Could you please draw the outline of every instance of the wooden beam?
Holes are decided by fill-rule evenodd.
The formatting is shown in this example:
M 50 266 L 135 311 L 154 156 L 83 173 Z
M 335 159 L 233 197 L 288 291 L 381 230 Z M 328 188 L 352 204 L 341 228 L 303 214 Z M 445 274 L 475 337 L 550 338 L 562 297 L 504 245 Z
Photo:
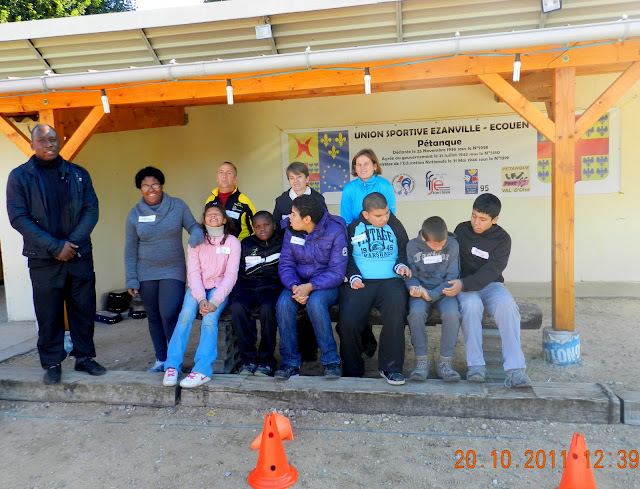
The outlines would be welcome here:
M 0 112 L 16 112 L 20 113 L 50 109 L 80 107 L 92 107 L 100 103 L 98 88 L 107 88 L 111 104 L 121 106 L 137 104 L 165 104 L 198 105 L 207 100 L 225 96 L 225 82 L 208 82 L 204 80 L 197 82 L 174 82 L 150 83 L 143 86 L 93 87 L 78 87 L 88 91 L 71 91 L 59 90 L 45 94 L 4 97 L 0 99 Z M 419 61 L 411 59 L 366 63 L 371 69 L 373 85 L 393 83 L 401 89 L 403 84 L 413 87 L 417 84 L 465 77 L 475 81 L 478 74 L 512 73 L 513 57 L 501 55 L 506 51 L 495 51 L 496 57 L 467 55 L 418 63 L 389 66 L 395 63 Z M 267 73 L 226 74 L 214 77 L 221 80 L 233 78 L 234 96 L 239 103 L 245 95 L 252 99 L 266 98 L 275 93 L 288 93 L 290 98 L 296 98 L 297 94 L 317 90 L 322 94 L 331 95 L 332 89 L 338 87 L 349 88 L 356 93 L 363 93 L 362 65 L 347 65 L 343 67 L 356 69 L 306 70 L 274 76 Z M 626 42 L 613 45 L 594 46 L 568 52 L 569 59 L 565 62 L 556 51 L 522 55 L 524 73 L 550 69 L 554 65 L 583 67 L 590 74 L 618 69 L 625 63 L 630 63 L 640 60 L 640 50 L 635 42 Z M 548 46 L 555 49 L 560 46 Z
M 552 151 L 552 324 L 555 330 L 574 331 L 575 302 L 574 277 L 574 230 L 575 198 L 575 176 L 574 172 L 576 135 L 575 126 L 575 68 L 559 68 L 554 71 L 553 92 L 556 136 Z
M 553 101 L 549 101 L 544 103 L 547 111 L 547 116 L 550 120 L 555 122 L 555 107 Z
M 509 105 L 512 109 L 520 115 L 548 139 L 553 142 L 556 136 L 554 123 L 550 120 L 536 107 L 530 102 L 517 90 L 508 83 L 498 74 L 482 74 L 477 76 L 484 84 Z
M 6 135 L 11 142 L 26 155 L 30 157 L 34 153 L 30 146 L 30 141 L 8 118 L 3 115 L 0 115 L 0 132 Z
M 576 123 L 576 135 L 578 139 L 599 120 L 613 105 L 625 93 L 640 79 L 640 61 L 636 61 L 606 89 L 600 97 L 592 103 L 588 109 L 581 115 Z
M 185 125 L 185 107 L 112 107 L 110 117 L 104 119 L 96 130 L 94 134 L 154 128 L 162 127 L 179 126 Z
M 509 79 L 504 80 L 531 102 L 550 102 L 552 99 L 552 78 L 550 70 L 543 70 L 545 71 L 522 73 L 519 82 L 514 82 Z
M 88 141 L 98 125 L 106 116 L 101 105 L 94 107 L 77 129 L 62 148 L 59 154 L 66 160 L 72 161 Z
M 173 126 L 185 125 L 185 108 L 181 106 L 171 107 L 140 107 L 111 107 L 111 116 L 104 119 L 95 130 L 94 134 Z M 69 109 L 59 109 L 57 132 L 61 140 L 68 139 L 78 128 L 90 112 L 90 108 L 73 108 Z
M 53 128 L 61 139 L 62 140 L 63 136 L 60 132 L 60 111 L 52 109 L 42 109 L 38 111 L 38 124 L 46 124 Z

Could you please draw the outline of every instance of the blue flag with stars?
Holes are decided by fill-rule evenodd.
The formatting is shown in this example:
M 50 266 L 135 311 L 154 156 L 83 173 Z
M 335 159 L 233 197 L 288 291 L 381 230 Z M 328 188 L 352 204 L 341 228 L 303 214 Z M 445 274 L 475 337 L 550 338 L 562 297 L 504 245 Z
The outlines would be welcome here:
M 350 179 L 349 175 L 350 169 L 348 131 L 345 130 L 341 131 L 322 131 L 318 133 L 319 164 L 320 186 L 320 193 L 329 192 L 340 192 Z

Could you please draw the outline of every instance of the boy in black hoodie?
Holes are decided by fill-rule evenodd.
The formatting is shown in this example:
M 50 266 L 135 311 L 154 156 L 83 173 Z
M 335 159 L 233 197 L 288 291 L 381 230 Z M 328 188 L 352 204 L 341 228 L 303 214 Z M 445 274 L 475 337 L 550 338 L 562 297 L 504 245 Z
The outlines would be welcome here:
M 459 224 L 455 230 L 460 249 L 461 279 L 450 281 L 451 287 L 443 289 L 443 293 L 448 296 L 457 296 L 459 302 L 468 368 L 466 380 L 476 382 L 485 382 L 485 364 L 482 347 L 482 316 L 485 308 L 494 317 L 501 337 L 504 366 L 507 376 L 504 384 L 508 387 L 527 387 L 532 384 L 525 372 L 525 360 L 520 343 L 520 316 L 517 304 L 504 285 L 503 271 L 507 265 L 511 248 L 511 239 L 508 233 L 497 224 L 502 202 L 494 195 L 487 193 L 481 195 L 474 201 L 471 220 Z
M 241 256 L 237 281 L 230 299 L 230 310 L 233 327 L 238 338 L 238 346 L 242 365 L 238 373 L 244 375 L 273 376 L 276 364 L 274 353 L 276 341 L 277 324 L 275 307 L 282 288 L 278 273 L 278 267 L 283 238 L 279 233 L 275 233 L 276 224 L 270 212 L 260 210 L 252 218 L 252 226 L 255 233 L 241 240 Z M 259 308 L 259 314 L 261 329 L 261 340 L 256 353 L 257 332 L 255 320 L 251 320 L 251 309 L 256 306 Z

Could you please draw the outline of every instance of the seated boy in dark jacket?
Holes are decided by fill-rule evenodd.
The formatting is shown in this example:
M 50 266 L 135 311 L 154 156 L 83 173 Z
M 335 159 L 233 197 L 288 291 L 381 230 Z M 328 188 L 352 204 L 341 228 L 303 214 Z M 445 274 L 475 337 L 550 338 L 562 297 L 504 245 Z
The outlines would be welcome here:
M 511 239 L 508 233 L 497 224 L 501 208 L 501 201 L 494 194 L 486 193 L 476 198 L 473 205 L 470 221 L 460 223 L 455 229 L 460 251 L 461 278 L 451 281 L 451 286 L 443 290 L 444 294 L 451 297 L 456 296 L 460 305 L 461 323 L 464 338 L 468 369 L 466 377 L 468 381 L 484 382 L 486 374 L 482 345 L 482 317 L 485 309 L 494 317 L 502 342 L 503 365 L 506 372 L 505 386 L 518 388 L 531 386 L 531 381 L 525 372 L 526 365 L 520 342 L 520 316 L 517 304 L 505 286 L 502 274 L 507 265 L 511 249 Z
M 278 274 L 279 259 L 282 246 L 282 237 L 274 231 L 276 226 L 272 214 L 266 211 L 259 211 L 252 218 L 252 226 L 255 234 L 249 236 L 241 241 L 241 256 L 237 281 L 230 299 L 230 308 L 233 327 L 238 338 L 238 347 L 242 365 L 239 371 L 239 375 L 273 376 L 276 364 L 274 356 L 277 329 L 276 314 L 276 302 L 282 290 L 282 286 Z M 257 332 L 255 320 L 250 319 L 252 307 L 258 307 L 261 329 L 261 340 L 256 353 Z
M 329 214 L 327 210 L 318 206 L 310 195 L 301 195 L 293 201 L 288 227 L 285 234 L 279 265 L 279 275 L 284 288 L 278 300 L 276 309 L 280 339 L 280 352 L 282 356 L 282 364 L 275 374 L 276 378 L 285 379 L 299 374 L 301 359 L 298 349 L 296 321 L 297 312 L 301 305 L 306 305 L 308 315 L 315 331 L 316 339 L 321 351 L 320 359 L 324 367 L 325 378 L 338 378 L 341 374 L 341 367 L 333 332 L 329 309 L 338 300 L 338 286 L 343 283 L 347 262 L 346 224 L 342 218 Z
M 411 272 L 406 263 L 407 234 L 402 224 L 390 211 L 386 198 L 381 193 L 375 192 L 365 196 L 360 217 L 348 225 L 349 245 L 349 261 L 347 269 L 348 284 L 344 284 L 340 290 L 340 314 L 338 331 L 341 339 L 341 353 L 345 376 L 361 377 L 364 373 L 363 355 L 367 346 L 363 344 L 363 335 L 366 340 L 367 319 L 373 306 L 381 312 L 383 324 L 379 342 L 378 367 L 381 375 L 391 385 L 401 385 L 405 383 L 403 372 L 405 342 L 404 333 L 408 295 L 402 276 L 411 277 Z
M 436 374 L 445 381 L 459 381 L 461 376 L 452 368 L 452 359 L 460 325 L 460 318 L 457 299 L 443 295 L 442 290 L 449 287 L 449 281 L 459 278 L 459 247 L 454 235 L 448 233 L 446 224 L 442 218 L 434 216 L 425 220 L 417 237 L 409 241 L 407 248 L 407 259 L 413 276 L 405 281 L 410 296 L 408 322 L 416 357 L 416 365 L 409 378 L 415 381 L 425 381 L 429 373 L 429 362 L 427 354 L 427 345 L 426 322 L 429 310 L 433 304 L 440 311 L 442 323 L 442 331 L 440 343 L 440 357 L 436 365 Z

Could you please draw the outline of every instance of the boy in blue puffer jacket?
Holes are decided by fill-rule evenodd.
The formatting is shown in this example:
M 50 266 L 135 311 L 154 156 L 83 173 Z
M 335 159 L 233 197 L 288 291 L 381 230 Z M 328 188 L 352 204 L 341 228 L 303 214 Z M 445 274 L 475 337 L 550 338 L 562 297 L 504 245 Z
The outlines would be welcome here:
M 288 227 L 285 233 L 278 270 L 284 289 L 279 298 L 276 307 L 282 364 L 275 374 L 275 378 L 286 379 L 299 374 L 301 359 L 298 349 L 296 321 L 297 312 L 301 305 L 306 305 L 308 315 L 311 320 L 320 349 L 325 378 L 337 378 L 341 376 L 341 364 L 334 338 L 329 309 L 338 299 L 338 286 L 343 283 L 347 265 L 347 246 L 346 225 L 342 218 L 329 214 L 327 210 L 317 205 L 311 195 L 301 195 L 293 201 Z

